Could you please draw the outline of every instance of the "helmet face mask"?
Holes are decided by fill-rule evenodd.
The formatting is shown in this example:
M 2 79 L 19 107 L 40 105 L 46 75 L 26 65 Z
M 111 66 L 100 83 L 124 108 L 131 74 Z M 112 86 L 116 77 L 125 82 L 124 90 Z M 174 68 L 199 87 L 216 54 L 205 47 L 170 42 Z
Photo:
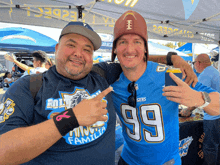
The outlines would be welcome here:
M 112 57 L 111 59 L 113 62 L 116 56 L 115 50 L 117 41 L 122 35 L 129 34 L 134 34 L 138 35 L 143 38 L 143 39 L 145 42 L 146 52 L 145 54 L 146 58 L 146 62 L 148 58 L 148 47 L 147 42 L 148 38 L 147 33 L 147 27 L 146 22 L 142 16 L 138 13 L 134 11 L 130 10 L 126 12 L 116 21 L 114 29 L 114 38 L 112 50 Z

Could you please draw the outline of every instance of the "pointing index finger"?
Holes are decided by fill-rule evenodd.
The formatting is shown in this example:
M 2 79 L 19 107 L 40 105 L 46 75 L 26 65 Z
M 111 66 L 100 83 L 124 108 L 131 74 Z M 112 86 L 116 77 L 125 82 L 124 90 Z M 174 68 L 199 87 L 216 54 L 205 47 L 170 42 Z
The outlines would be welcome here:
M 112 91 L 113 91 L 113 88 L 111 86 L 109 87 L 103 91 L 98 95 L 95 97 L 95 99 L 100 100 L 102 100 L 106 95 Z

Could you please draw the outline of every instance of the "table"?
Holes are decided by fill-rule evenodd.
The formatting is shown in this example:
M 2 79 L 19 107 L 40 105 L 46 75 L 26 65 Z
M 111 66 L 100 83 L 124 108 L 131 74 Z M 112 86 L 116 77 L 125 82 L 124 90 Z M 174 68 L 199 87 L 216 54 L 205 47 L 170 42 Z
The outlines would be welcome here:
M 194 121 L 184 122 L 179 124 L 180 139 L 179 146 L 179 151 L 182 161 L 182 165 L 202 165 L 203 163 L 203 157 L 204 157 L 202 149 L 202 145 L 204 137 L 203 126 L 203 120 L 198 120 L 200 121 Z

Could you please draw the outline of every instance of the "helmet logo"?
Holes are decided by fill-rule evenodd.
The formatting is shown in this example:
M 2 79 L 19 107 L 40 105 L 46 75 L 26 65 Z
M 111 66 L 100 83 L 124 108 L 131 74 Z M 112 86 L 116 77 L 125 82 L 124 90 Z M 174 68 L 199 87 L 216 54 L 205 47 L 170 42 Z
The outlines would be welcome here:
M 126 16 L 131 15 L 136 19 L 135 15 L 133 14 L 135 13 L 126 13 L 123 19 L 124 20 Z
M 132 28 L 132 20 L 127 20 L 127 30 L 131 30 Z

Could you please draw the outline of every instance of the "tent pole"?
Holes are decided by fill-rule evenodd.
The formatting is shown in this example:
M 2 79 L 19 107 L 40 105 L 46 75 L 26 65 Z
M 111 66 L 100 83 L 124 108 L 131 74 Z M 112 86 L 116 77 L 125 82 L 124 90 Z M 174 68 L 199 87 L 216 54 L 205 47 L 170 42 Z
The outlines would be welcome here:
M 192 51 L 193 61 L 195 61 L 195 52 L 194 54 L 195 47 L 195 43 L 192 43 Z
M 219 55 L 218 66 L 218 70 L 220 73 L 220 40 L 219 42 Z

